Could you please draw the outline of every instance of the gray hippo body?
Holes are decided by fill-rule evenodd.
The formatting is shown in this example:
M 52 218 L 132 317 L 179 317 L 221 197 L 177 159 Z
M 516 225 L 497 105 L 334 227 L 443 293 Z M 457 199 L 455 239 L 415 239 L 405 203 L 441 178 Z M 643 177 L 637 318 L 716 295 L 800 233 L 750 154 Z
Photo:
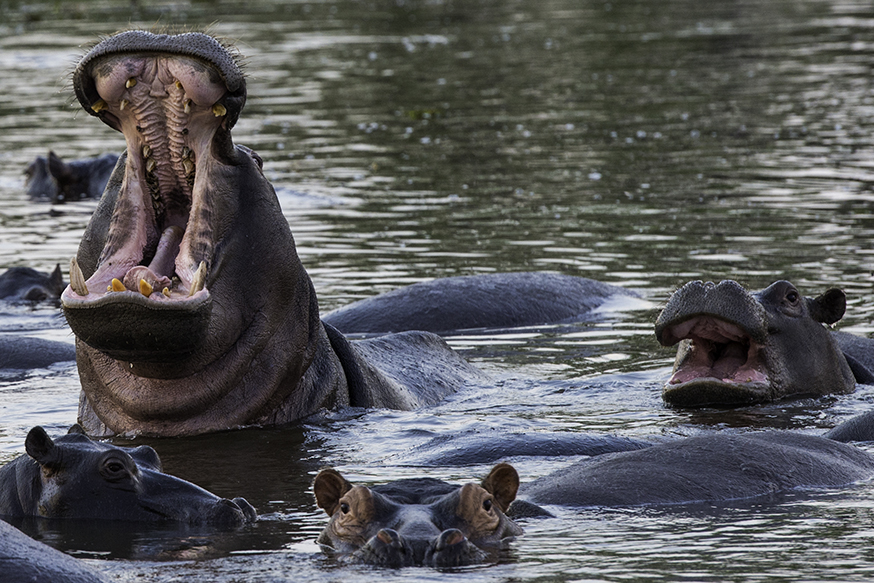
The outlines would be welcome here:
M 451 567 L 481 562 L 488 558 L 488 551 L 497 551 L 506 539 L 522 534 L 522 529 L 504 514 L 514 499 L 519 485 L 518 473 L 508 464 L 498 464 L 480 484 L 470 483 L 460 486 L 429 478 L 404 480 L 370 487 L 354 486 L 334 470 L 324 470 L 316 476 L 313 487 L 318 506 L 331 518 L 317 540 L 325 549 L 344 560 L 397 568 L 411 566 Z
M 12 526 L 0 520 L 0 580 L 6 583 L 58 582 L 67 583 L 108 583 L 109 579 L 89 568 L 82 562 L 31 538 Z
M 93 441 L 76 430 L 53 441 L 40 426 L 29 431 L 25 444 L 27 453 L 0 468 L 0 516 L 15 518 L 32 516 L 51 519 L 114 520 L 149 522 L 170 521 L 224 527 L 235 527 L 256 520 L 255 510 L 242 497 L 232 500 L 221 498 L 191 483 L 163 473 L 157 453 L 150 447 L 123 448 Z
M 47 274 L 28 267 L 14 267 L 10 268 L 0 276 L 0 299 L 13 302 L 18 301 L 37 302 L 45 300 L 52 300 L 57 301 L 66 286 L 59 265 L 51 273 Z
M 38 157 L 28 165 L 25 171 L 25 186 L 29 197 L 36 199 L 47 199 L 54 203 L 58 203 L 89 198 L 94 199 L 100 198 L 119 157 L 113 154 L 106 154 L 99 157 L 65 162 L 53 152 L 49 152 L 47 157 Z
M 39 368 L 45 368 L 55 363 L 75 361 L 76 357 L 75 347 L 70 343 L 20 335 L 0 333 L 0 370 L 27 370 Z
M 672 377 L 664 387 L 663 398 L 669 404 L 682 406 L 737 405 L 769 401 L 792 395 L 818 395 L 853 392 L 856 382 L 873 382 L 874 341 L 846 334 L 837 334 L 825 328 L 842 318 L 846 305 L 845 295 L 840 289 L 830 289 L 817 298 L 804 298 L 790 282 L 778 281 L 760 292 L 750 293 L 734 281 L 727 280 L 717 284 L 691 281 L 673 294 L 658 318 L 655 328 L 657 339 L 664 347 L 679 344 Z
M 741 434 L 716 433 L 657 444 L 645 449 L 604 455 L 579 462 L 520 487 L 520 497 L 531 503 L 574 507 L 660 505 L 703 503 L 721 503 L 785 493 L 795 490 L 835 488 L 874 477 L 874 457 L 860 449 L 825 437 L 788 432 L 762 432 Z
M 71 264 L 71 283 L 61 296 L 63 311 L 77 339 L 77 360 L 83 392 L 78 420 L 91 435 L 127 432 L 165 436 L 203 433 L 248 425 L 274 425 L 294 422 L 319 411 L 346 406 L 410 408 L 430 404 L 482 374 L 459 357 L 437 336 L 417 331 L 353 344 L 321 320 L 314 288 L 296 253 L 293 238 L 272 187 L 263 175 L 260 158 L 252 151 L 233 144 L 230 132 L 246 101 L 246 84 L 232 54 L 214 39 L 198 32 L 173 36 L 131 31 L 105 39 L 84 56 L 74 74 L 74 90 L 85 110 L 123 133 L 128 143 Z
M 382 333 L 419 330 L 441 333 L 466 329 L 505 328 L 590 320 L 594 318 L 597 310 L 609 300 L 620 298 L 634 299 L 639 297 L 632 291 L 589 279 L 545 272 L 518 272 L 444 278 L 415 284 L 356 302 L 325 314 L 322 320 L 344 333 Z

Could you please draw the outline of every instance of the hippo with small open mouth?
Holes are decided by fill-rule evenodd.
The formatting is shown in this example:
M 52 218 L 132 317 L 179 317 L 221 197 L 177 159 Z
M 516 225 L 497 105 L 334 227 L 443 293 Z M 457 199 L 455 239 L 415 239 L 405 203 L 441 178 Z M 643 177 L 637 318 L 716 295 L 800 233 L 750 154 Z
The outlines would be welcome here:
M 160 460 L 155 450 L 147 446 L 125 448 L 91 440 L 75 425 L 68 434 L 52 440 L 41 426 L 30 430 L 25 441 L 26 454 L 0 467 L 0 515 L 9 518 L 30 516 L 53 519 L 114 520 L 145 522 L 175 521 L 187 524 L 223 527 L 236 527 L 257 520 L 255 509 L 243 498 L 225 499 L 182 479 L 163 473 Z
M 82 58 L 73 75 L 74 92 L 86 111 L 125 135 L 127 144 L 71 263 L 70 283 L 61 296 L 63 311 L 77 339 L 77 360 L 83 392 L 78 419 L 91 436 L 128 432 L 164 436 L 195 434 L 250 425 L 274 425 L 294 422 L 319 411 L 348 405 L 408 409 L 434 403 L 481 373 L 458 356 L 437 335 L 412 332 L 352 343 L 320 319 L 314 288 L 295 251 L 292 234 L 257 154 L 232 142 L 231 131 L 246 101 L 246 83 L 232 53 L 216 39 L 201 33 L 163 35 L 131 30 L 101 41 Z
M 333 469 L 322 470 L 315 479 L 313 487 L 317 503 L 331 518 L 317 541 L 327 550 L 345 560 L 396 568 L 411 566 L 451 567 L 483 562 L 489 557 L 488 551 L 497 551 L 505 541 L 522 533 L 522 529 L 505 515 L 519 488 L 519 476 L 510 464 L 497 464 L 480 484 L 470 483 L 460 486 L 429 478 L 403 480 L 370 487 L 353 485 Z
M 866 338 L 830 331 L 825 327 L 841 320 L 847 307 L 843 290 L 832 288 L 815 298 L 803 297 L 792 283 L 780 280 L 762 291 L 750 293 L 735 281 L 725 280 L 718 284 L 695 281 L 686 284 L 671 296 L 655 324 L 656 337 L 663 346 L 679 345 L 672 376 L 663 389 L 663 398 L 669 404 L 681 406 L 738 405 L 770 401 L 792 395 L 818 395 L 853 392 L 856 382 L 872 382 L 871 356 L 874 352 L 874 342 Z

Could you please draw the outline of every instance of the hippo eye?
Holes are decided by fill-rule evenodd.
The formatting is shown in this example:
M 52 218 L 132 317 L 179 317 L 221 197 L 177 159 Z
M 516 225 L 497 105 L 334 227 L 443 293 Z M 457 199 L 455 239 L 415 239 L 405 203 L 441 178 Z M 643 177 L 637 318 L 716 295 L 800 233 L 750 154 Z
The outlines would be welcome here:
M 793 304 L 797 302 L 800 296 L 799 293 L 795 290 L 790 290 L 786 295 L 786 300 L 791 303 Z
M 350 510 L 349 504 L 343 501 L 340 505 L 340 509 L 343 514 L 348 514 Z
M 113 481 L 121 480 L 129 475 L 128 467 L 123 460 L 116 457 L 109 457 L 102 462 L 101 469 L 101 473 L 106 480 Z
M 493 506 L 493 503 L 491 499 L 487 499 L 483 501 L 483 508 L 486 512 L 490 512 Z

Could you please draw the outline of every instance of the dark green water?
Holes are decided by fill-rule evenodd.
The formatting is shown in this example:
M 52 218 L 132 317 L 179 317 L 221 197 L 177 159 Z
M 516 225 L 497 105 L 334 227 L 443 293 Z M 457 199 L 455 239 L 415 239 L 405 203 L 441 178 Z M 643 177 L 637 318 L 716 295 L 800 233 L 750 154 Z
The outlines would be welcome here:
M 47 270 L 73 256 L 94 203 L 51 206 L 26 200 L 21 173 L 29 160 L 51 148 L 64 158 L 87 157 L 124 148 L 122 137 L 74 107 L 68 76 L 79 55 L 102 35 L 130 27 L 203 28 L 234 42 L 247 63 L 249 100 L 234 136 L 262 155 L 324 309 L 428 278 L 498 271 L 551 270 L 636 288 L 650 302 L 593 324 L 452 337 L 450 343 L 499 379 L 487 391 L 458 394 L 434 409 L 409 413 L 372 411 L 285 431 L 252 431 L 154 443 L 169 470 L 224 495 L 245 495 L 267 519 L 241 533 L 47 529 L 43 536 L 121 581 L 572 581 L 734 581 L 871 580 L 874 569 L 874 495 L 867 486 L 720 509 L 586 511 L 547 521 L 530 521 L 499 563 L 446 573 L 427 569 L 384 571 L 338 565 L 321 555 L 313 540 L 324 522 L 307 489 L 315 470 L 333 464 L 355 480 L 376 482 L 419 474 L 464 482 L 483 476 L 489 468 L 409 468 L 398 463 L 404 452 L 434 436 L 463 431 L 578 431 L 643 436 L 768 427 L 817 431 L 870 407 L 874 394 L 868 386 L 849 396 L 798 400 L 734 411 L 678 411 L 664 408 L 658 395 L 673 355 L 655 343 L 651 326 L 661 301 L 688 279 L 735 279 L 754 289 L 787 278 L 811 297 L 835 285 L 847 290 L 850 309 L 839 327 L 860 333 L 873 332 L 874 139 L 874 8 L 862 1 L 542 1 L 339 0 L 317 2 L 173 3 L 82 2 L 0 2 L 0 267 L 27 265 Z M 60 367 L 0 381 L 0 462 L 21 454 L 27 429 L 38 423 L 59 434 L 75 419 L 79 383 L 72 368 Z M 8 308 L 0 318 L 1 329 L 37 328 L 44 337 L 72 340 L 53 309 Z M 566 460 L 514 460 L 524 481 L 550 472 Z

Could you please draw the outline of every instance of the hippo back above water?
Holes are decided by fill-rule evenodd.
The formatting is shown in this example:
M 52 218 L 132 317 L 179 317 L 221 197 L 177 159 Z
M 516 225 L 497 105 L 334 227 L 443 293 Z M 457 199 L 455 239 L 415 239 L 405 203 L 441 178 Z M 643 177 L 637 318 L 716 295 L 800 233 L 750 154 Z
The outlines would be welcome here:
M 851 351 L 826 327 L 840 320 L 846 308 L 845 293 L 838 289 L 830 289 L 815 298 L 804 298 L 790 282 L 778 281 L 760 292 L 750 293 L 735 281 L 727 280 L 718 284 L 696 281 L 686 284 L 671 296 L 656 323 L 655 330 L 658 341 L 665 346 L 679 344 L 672 377 L 664 387 L 663 398 L 669 404 L 681 406 L 738 405 L 769 401 L 792 395 L 818 395 L 853 392 L 856 381 L 869 382 L 874 378 L 864 363 L 863 352 L 874 353 L 874 342 L 860 337 Z
M 162 472 L 160 459 L 151 447 L 124 448 L 90 440 L 75 427 L 71 433 L 52 440 L 41 427 L 35 427 L 28 434 L 25 443 L 27 453 L 0 468 L 0 517 L 37 517 L 57 519 L 147 521 L 167 521 L 228 527 L 241 525 L 256 520 L 255 509 L 242 497 L 232 500 L 221 498 L 193 484 Z

